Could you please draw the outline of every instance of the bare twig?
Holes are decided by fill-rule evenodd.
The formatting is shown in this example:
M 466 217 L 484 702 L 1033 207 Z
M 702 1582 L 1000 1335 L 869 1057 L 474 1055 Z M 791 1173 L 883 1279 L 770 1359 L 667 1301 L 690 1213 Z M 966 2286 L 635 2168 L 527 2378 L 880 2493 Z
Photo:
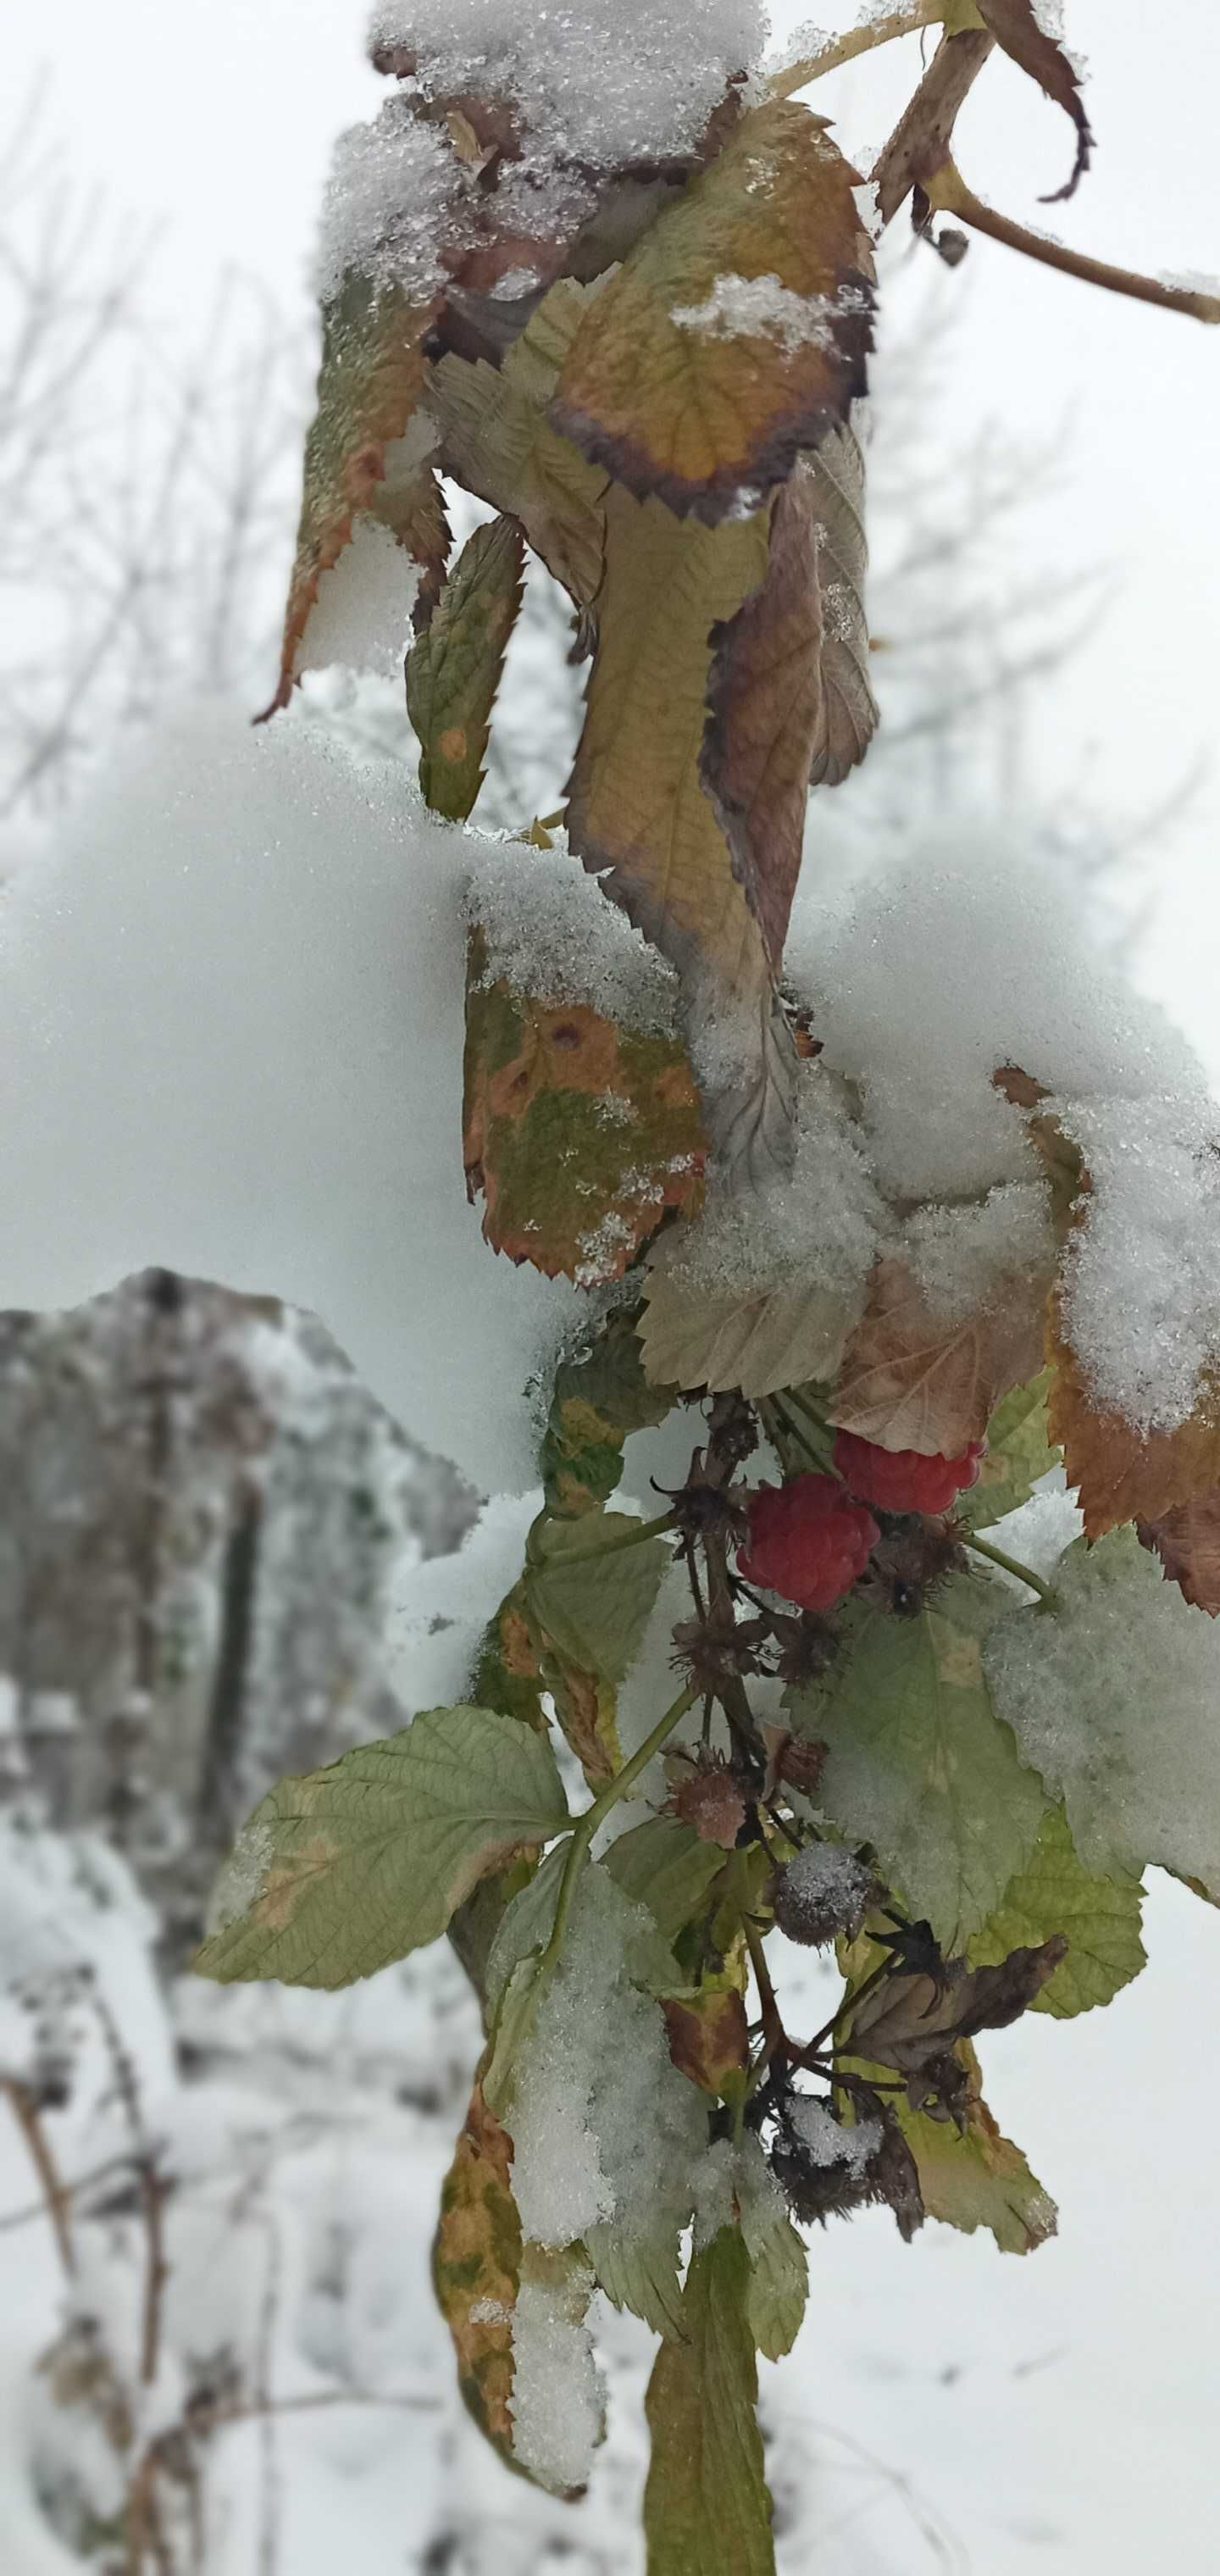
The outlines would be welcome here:
M 909 5 L 895 9 L 828 40 L 818 51 L 776 71 L 768 84 L 771 96 L 787 98 L 831 71 L 873 49 L 942 21 L 944 13 L 944 0 L 909 0 Z
M 46 2136 L 37 2099 L 30 2087 L 15 2078 L 0 2079 L 0 2089 L 7 2093 L 41 2186 L 45 2208 L 52 2225 L 65 2275 L 71 2277 L 76 2271 L 76 2258 L 69 2214 L 71 2193 L 64 2187 L 53 2151 Z
M 988 237 L 1062 273 L 1133 299 L 1213 325 L 1220 324 L 1220 295 L 1178 286 L 1092 258 L 1040 233 L 1028 230 L 986 205 L 970 190 L 947 153 L 941 164 L 918 180 L 932 211 L 950 213 Z

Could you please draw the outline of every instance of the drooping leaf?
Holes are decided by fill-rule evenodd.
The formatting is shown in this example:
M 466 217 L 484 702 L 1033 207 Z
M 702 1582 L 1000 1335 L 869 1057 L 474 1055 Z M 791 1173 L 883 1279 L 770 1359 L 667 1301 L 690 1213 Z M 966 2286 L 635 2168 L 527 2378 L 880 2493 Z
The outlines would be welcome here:
M 502 517 L 473 533 L 441 591 L 432 617 L 406 658 L 406 708 L 420 743 L 420 789 L 431 810 L 453 821 L 465 820 L 473 808 L 482 784 L 492 708 L 502 675 L 505 653 L 523 596 L 524 542 L 516 521 Z
M 1180 1506 L 1205 1496 L 1220 1483 L 1220 1383 L 1208 1381 L 1193 1413 L 1175 1430 L 1141 1433 L 1120 1415 L 1099 1405 L 1066 1335 L 1060 1301 L 1054 1299 L 1048 1327 L 1048 1347 L 1056 1368 L 1049 1406 L 1050 1437 L 1062 1446 L 1068 1484 L 1077 1488 L 1087 1538 L 1094 1540 L 1128 1522 L 1159 1523 Z
M 351 272 L 323 317 L 323 350 L 315 417 L 306 440 L 303 500 L 285 622 L 279 685 L 269 713 L 288 702 L 320 578 L 335 564 L 352 536 L 354 518 L 363 512 L 382 517 L 438 578 L 444 559 L 444 527 L 431 479 L 421 484 L 418 470 L 429 443 L 425 433 L 411 468 L 393 476 L 395 498 L 379 497 L 395 444 L 403 440 L 420 406 L 426 372 L 421 346 L 439 308 L 438 300 L 412 304 L 399 289 L 379 291 L 371 281 Z
M 605 1854 L 604 1865 L 627 1898 L 650 1909 L 664 1938 L 670 1942 L 704 1910 L 712 1885 L 724 1870 L 725 1854 L 715 1845 L 702 1841 L 692 1828 L 673 1816 L 652 1816 L 615 1839 Z
M 737 1981 L 728 1972 L 715 1972 L 704 1979 L 695 1992 L 662 2000 L 672 2062 L 691 2081 L 708 2094 L 733 2101 L 741 2099 L 749 2058 L 748 2028 L 744 1999 Z
M 868 551 L 865 511 L 865 467 L 862 449 L 849 423 L 829 433 L 807 463 L 817 508 L 818 569 L 823 615 L 821 654 L 823 706 L 810 773 L 810 786 L 839 784 L 864 757 L 880 717 L 871 686 L 869 632 L 864 598 Z
M 968 2076 L 968 2096 L 964 2135 L 952 2124 L 899 2105 L 900 2124 L 914 2157 L 926 2213 L 968 2235 L 983 2227 L 990 2231 L 1001 2251 L 1025 2255 L 1057 2233 L 1057 2211 L 1053 2201 L 1033 2175 L 1022 2152 L 1002 2134 L 982 2097 L 978 2060 L 968 2040 L 957 2051 Z
M 508 2410 L 514 2375 L 512 2324 L 520 2273 L 522 2246 L 520 2222 L 511 2191 L 511 2142 L 486 2105 L 478 2078 L 450 2171 L 442 2188 L 439 2221 L 433 2254 L 433 2276 L 437 2299 L 454 2341 L 461 2395 L 479 2429 L 503 2458 L 512 2457 L 512 2418 Z
M 734 2185 L 741 2230 L 751 2266 L 748 2306 L 749 2325 L 757 2350 L 768 2360 L 778 2361 L 793 2347 L 802 2322 L 808 2298 L 808 2260 L 805 2245 L 790 2220 L 781 2190 L 769 2170 L 757 2137 L 746 2134 L 736 2155 Z
M 664 1421 L 677 1398 L 674 1388 L 656 1388 L 645 1379 L 641 1347 L 636 1330 L 639 1309 L 635 1306 L 618 1308 L 597 1327 L 588 1343 L 558 1364 L 540 1459 L 546 1505 L 553 1517 L 577 1517 L 606 1502 L 620 1481 L 625 1441 L 630 1434 Z
M 948 2058 L 959 2043 L 983 2031 L 1011 2026 L 1034 2002 L 1067 1956 L 1066 1937 L 1056 1933 L 1036 1947 L 1018 1946 L 992 1964 L 971 1967 L 961 1957 L 944 1961 L 937 1975 L 921 1971 L 889 1977 L 862 2000 L 851 2021 L 845 2053 L 891 2069 L 908 2078 L 908 2098 L 917 2105 L 939 2090 L 938 2063 Z
M 701 774 L 723 825 L 736 873 L 759 923 L 771 972 L 778 976 L 802 855 L 810 780 L 840 780 L 866 749 L 873 724 L 864 722 L 859 689 L 845 702 L 842 681 L 854 671 L 863 608 L 845 605 L 849 583 L 824 566 L 826 497 L 832 494 L 842 523 L 849 505 L 819 457 L 799 461 L 773 504 L 767 580 L 726 624 L 715 627 Z M 848 431 L 838 430 L 827 444 L 838 457 L 846 441 L 860 454 Z M 864 678 L 867 707 L 877 716 Z
M 786 478 L 799 451 L 815 446 L 863 389 L 865 355 L 871 343 L 872 252 L 851 192 L 860 183 L 818 118 L 781 100 L 743 118 L 725 149 L 640 239 L 581 326 L 560 378 L 553 417 L 557 428 L 638 495 L 656 494 L 677 512 L 723 519 L 746 490 L 760 493 Z
M 652 1383 L 716 1392 L 737 1389 L 753 1399 L 795 1385 L 835 1379 L 859 1310 L 847 1295 L 803 1279 L 747 1296 L 738 1291 L 718 1291 L 689 1267 L 682 1230 L 676 1228 L 656 1245 L 649 1257 L 645 1286 L 645 1303 L 639 1326 L 646 1375 Z
M 987 1447 L 976 1484 L 960 1494 L 954 1507 L 955 1515 L 971 1529 L 985 1529 L 1026 1503 L 1040 1479 L 1060 1463 L 1060 1453 L 1049 1444 L 1047 1406 L 1052 1374 L 1045 1369 L 1027 1385 L 1014 1388 L 1000 1403 L 987 1426 Z
M 771 2501 L 765 2482 L 762 2442 L 756 2419 L 757 2365 L 749 2315 L 751 2264 L 737 2227 L 725 2227 L 691 2262 L 683 2298 L 683 2341 L 665 2341 L 656 2359 L 646 2400 L 652 2446 L 644 2509 L 649 2576 L 775 2576 Z
M 1138 1523 L 1140 1540 L 1160 1557 L 1167 1579 L 1177 1583 L 1187 1602 L 1214 1617 L 1220 1614 L 1220 1486 L 1215 1486 L 1157 1519 Z
M 620 1767 L 622 1758 L 617 1731 L 617 1694 L 636 1657 L 671 1555 L 662 1538 L 590 1555 L 604 1541 L 631 1537 L 640 1525 L 628 1515 L 597 1512 L 577 1520 L 545 1521 L 532 1536 L 523 1597 L 545 1684 L 553 1693 L 561 1726 L 592 1787 L 600 1787 Z
M 1034 1999 L 1031 2007 L 1064 2019 L 1106 2003 L 1144 1967 L 1145 1955 L 1140 1935 L 1142 1888 L 1137 1876 L 1122 1871 L 1107 1875 L 1086 1868 L 1077 1853 L 1062 1807 L 1048 1809 L 1034 1850 L 1008 1886 L 998 1908 L 968 1943 L 969 1956 L 978 1966 L 996 1963 L 1021 1944 L 1038 1944 L 1059 1931 L 1068 1939 L 1069 1952 Z
M 1011 1730 L 996 1717 L 982 1670 L 981 1644 L 994 1620 L 1011 1606 L 1011 1595 L 979 1577 L 951 1576 L 917 1618 L 898 1618 L 888 1610 L 854 1602 L 844 1616 L 844 1646 L 822 1679 L 789 1694 L 800 1731 L 828 1744 L 817 1800 L 828 1818 L 852 1837 L 874 1843 L 884 1873 L 948 1948 L 955 1949 L 986 1921 L 1035 1846 L 1046 1801 L 1041 1783 L 1020 1761 Z
M 687 1058 L 677 1040 L 620 1029 L 585 1004 L 559 1008 L 520 996 L 505 983 L 486 981 L 486 947 L 480 931 L 471 938 L 465 1061 L 464 1154 L 470 1195 L 485 1194 L 483 1233 L 492 1246 L 553 1276 L 564 1273 L 586 1287 L 619 1278 L 669 1209 L 693 1205 L 701 1192 L 705 1147 L 699 1107 Z
M 1077 141 L 1074 165 L 1067 183 L 1042 202 L 1058 202 L 1071 196 L 1090 163 L 1094 139 L 1081 97 L 1079 73 L 1059 38 L 1048 26 L 1045 8 L 1039 9 L 1036 0 L 974 0 L 980 17 L 1006 54 L 1040 86 L 1046 96 L 1066 112 L 1076 128 Z
M 955 1457 L 986 1436 L 989 1418 L 1002 1396 L 1034 1375 L 1042 1357 L 1044 1281 L 1022 1273 L 995 1278 L 985 1305 L 951 1321 L 931 1309 L 912 1272 L 900 1260 L 884 1259 L 878 1263 L 866 1313 L 850 1338 L 829 1416 L 835 1424 L 883 1448 Z
M 544 1733 L 547 1721 L 542 1702 L 543 1682 L 538 1650 L 530 1625 L 522 1577 L 508 1594 L 485 1631 L 472 1677 L 472 1693 L 477 1705 L 490 1708 Z
M 587 2232 L 586 2247 L 600 2287 L 615 2307 L 639 2317 L 655 2334 L 682 2336 L 682 2291 L 680 2283 L 681 2230 L 675 2220 L 660 2218 L 653 2234 L 626 2239 L 613 2222 L 598 2223 Z
M 565 278 L 553 286 L 500 367 L 448 357 L 432 372 L 427 404 L 439 427 L 444 465 L 468 490 L 519 520 L 532 547 L 579 607 L 591 607 L 601 584 L 605 544 L 604 491 L 607 477 L 551 426 L 546 416 L 561 366 L 595 290 Z
M 441 1935 L 455 1909 L 480 1879 L 522 1848 L 536 1848 L 564 1829 L 570 1817 L 547 1739 L 508 1718 L 473 1705 L 422 1712 L 401 1735 L 348 1752 L 328 1768 L 280 1783 L 261 1803 L 241 1835 L 217 1891 L 213 1930 L 195 1958 L 196 1971 L 222 1982 L 259 1978 L 330 1988 L 350 1984 Z
M 559 1889 L 568 1856 L 567 1841 L 554 1847 L 506 1908 L 488 1953 L 484 1983 L 487 2006 L 493 2019 L 498 2012 L 515 1969 L 545 1947 L 553 1929 Z

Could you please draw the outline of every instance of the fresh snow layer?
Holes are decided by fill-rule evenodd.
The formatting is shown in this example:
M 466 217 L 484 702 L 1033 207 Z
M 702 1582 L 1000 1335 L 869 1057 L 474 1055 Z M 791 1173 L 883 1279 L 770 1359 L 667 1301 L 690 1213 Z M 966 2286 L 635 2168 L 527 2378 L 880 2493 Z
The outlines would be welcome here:
M 562 841 L 548 851 L 519 843 L 482 843 L 471 867 L 467 900 L 469 919 L 484 933 L 488 951 L 485 982 L 504 981 L 516 992 L 559 1007 L 583 1004 L 640 1033 L 673 1035 L 678 1022 L 678 981 L 674 970 L 570 855 Z
M 426 304 L 445 280 L 439 247 L 455 238 L 455 222 L 460 219 L 464 173 L 443 130 L 419 121 L 406 97 L 396 93 L 370 122 L 351 127 L 338 140 L 324 196 L 314 279 L 315 290 L 324 304 L 339 294 L 348 271 L 356 271 L 382 291 L 396 286 L 414 303 Z
M 408 46 L 415 53 L 420 87 L 429 98 L 459 97 L 464 93 L 515 104 L 533 151 L 605 170 L 628 162 L 670 158 L 693 152 L 732 75 L 750 71 L 761 56 L 769 28 L 760 0 L 613 0 L 565 0 L 378 0 L 369 32 L 372 42 Z
M 595 2288 L 592 2271 L 584 2270 L 560 2286 L 529 2280 L 521 2281 L 513 2317 L 513 2385 L 508 2404 L 513 2421 L 513 2452 L 519 2462 L 553 2492 L 570 2492 L 585 2485 L 602 2429 L 602 2383 L 594 2361 L 592 2336 L 574 2312 Z
M 841 317 L 868 313 L 870 300 L 865 288 L 846 285 L 833 298 L 822 295 L 803 296 L 786 287 L 776 272 L 749 278 L 730 272 L 717 276 L 707 297 L 699 304 L 671 307 L 670 319 L 680 329 L 715 339 L 761 339 L 774 342 L 790 354 L 805 344 L 831 351 L 836 345 L 836 329 Z
M 456 1460 L 482 1491 L 520 1490 L 534 1479 L 525 1384 L 580 1309 L 578 1292 L 493 1256 L 466 1201 L 460 1139 L 465 947 L 462 889 L 477 842 L 429 817 L 401 768 L 355 771 L 344 753 L 292 717 L 253 730 L 240 712 L 214 707 L 167 721 L 123 759 L 50 856 L 28 862 L 0 902 L 0 1186 L 9 1215 L 0 1256 L 0 1306 L 69 1307 L 150 1263 L 289 1299 L 320 1313 L 370 1388 L 423 1443 Z

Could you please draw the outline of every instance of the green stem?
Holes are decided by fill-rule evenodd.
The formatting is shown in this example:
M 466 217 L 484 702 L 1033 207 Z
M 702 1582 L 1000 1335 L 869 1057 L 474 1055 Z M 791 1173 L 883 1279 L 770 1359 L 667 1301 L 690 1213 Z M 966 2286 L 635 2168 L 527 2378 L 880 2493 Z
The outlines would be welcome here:
M 913 0 L 913 5 L 893 10 L 887 15 L 833 38 L 816 54 L 800 61 L 775 74 L 769 84 L 770 96 L 786 98 L 845 63 L 878 46 L 944 20 L 946 0 Z
M 677 1514 L 671 1510 L 648 1521 L 634 1524 L 631 1529 L 603 1539 L 596 1545 L 562 1551 L 551 1558 L 541 1558 L 534 1552 L 532 1529 L 527 1544 L 527 1553 L 532 1564 L 540 1570 L 562 1571 L 570 1566 L 626 1550 L 672 1530 L 677 1524 Z M 543 1514 L 542 1524 L 554 1526 Z
M 1053 1586 L 1026 1565 L 992 1543 L 976 1536 L 965 1536 L 964 1544 L 971 1550 L 1016 1577 L 1038 1594 L 1047 1607 L 1054 1608 L 1058 1607 L 1058 1596 Z
M 602 1822 L 635 1783 L 699 1696 L 690 1686 L 680 1694 L 635 1753 L 576 1822 L 561 1881 L 553 1930 L 540 1964 L 539 1983 L 549 1975 L 560 1955 L 577 1888 L 592 1842 Z

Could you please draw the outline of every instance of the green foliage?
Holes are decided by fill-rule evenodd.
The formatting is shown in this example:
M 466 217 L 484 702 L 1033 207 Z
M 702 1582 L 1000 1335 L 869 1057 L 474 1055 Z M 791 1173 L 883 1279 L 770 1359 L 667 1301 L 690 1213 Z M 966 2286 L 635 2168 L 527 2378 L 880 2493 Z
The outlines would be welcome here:
M 554 1517 L 576 1517 L 606 1502 L 620 1481 L 625 1440 L 631 1433 L 662 1423 L 676 1400 L 674 1390 L 651 1386 L 644 1377 L 642 1353 L 636 1330 L 638 1308 L 617 1308 L 579 1351 L 561 1360 L 556 1371 L 540 1457 L 547 1511 Z
M 761 2438 L 756 2421 L 757 2365 L 749 2311 L 752 2264 L 738 2228 L 727 2225 L 691 2262 L 682 2302 L 683 2338 L 665 2341 L 655 2363 L 646 2404 L 653 2446 L 644 2507 L 649 2576 L 775 2576 L 770 2499 L 766 2486 Z
M 997 1909 L 967 1943 L 970 1959 L 978 1964 L 995 1964 L 1018 1946 L 1034 1946 L 1058 1932 L 1068 1937 L 1069 1953 L 1031 2007 L 1064 2019 L 1105 2004 L 1140 1972 L 1147 1960 L 1140 1936 L 1142 1889 L 1140 1878 L 1120 1871 L 1107 1875 L 1087 1869 L 1077 1854 L 1063 1809 L 1048 1808 L 1034 1850 L 1008 1886 Z
M 671 1554 L 662 1537 L 637 1541 L 640 1524 L 628 1516 L 598 1511 L 574 1520 L 542 1521 L 532 1534 L 523 1597 L 546 1685 L 553 1690 L 563 1730 L 593 1785 L 606 1781 L 618 1767 L 617 1694 L 638 1654 Z
M 420 787 L 426 801 L 439 815 L 458 822 L 470 815 L 482 784 L 492 708 L 501 677 L 505 654 L 522 599 L 524 546 L 518 522 L 502 516 L 470 537 L 441 591 L 433 615 L 409 653 L 406 664 L 406 707 L 420 743 Z
M 725 1869 L 726 1855 L 718 1846 L 702 1841 L 692 1828 L 674 1817 L 654 1816 L 614 1840 L 603 1863 L 627 1897 L 650 1908 L 664 1937 L 671 1942 L 700 1913 L 713 1885 Z
M 825 1741 L 829 1751 L 818 1794 L 826 1815 L 846 1833 L 873 1843 L 887 1878 L 951 1948 L 984 1923 L 1033 1849 L 1047 1801 L 1041 1783 L 1020 1761 L 1011 1731 L 994 1713 L 983 1673 L 981 1645 L 993 1621 L 1011 1607 L 1011 1595 L 980 1576 L 953 1577 L 915 1618 L 902 1619 L 857 1602 L 843 1614 L 843 1646 L 823 1678 L 793 1694 L 793 1714 L 801 1733 Z
M 571 1822 L 554 1759 L 546 1739 L 478 1706 L 423 1712 L 402 1735 L 351 1752 L 324 1770 L 280 1783 L 262 1802 L 241 1834 L 217 1893 L 214 1929 L 194 1960 L 197 1971 L 221 1982 L 268 1977 L 287 1983 L 332 1988 L 352 1983 L 439 1936 L 476 1882 L 520 1849 L 544 1844 Z
M 977 1483 L 959 1495 L 955 1514 L 971 1529 L 986 1529 L 1026 1502 L 1039 1480 L 1061 1462 L 1061 1452 L 1050 1444 L 1046 1406 L 1053 1372 L 1045 1370 L 1031 1384 L 1013 1389 L 998 1406 L 988 1426 L 987 1447 Z

